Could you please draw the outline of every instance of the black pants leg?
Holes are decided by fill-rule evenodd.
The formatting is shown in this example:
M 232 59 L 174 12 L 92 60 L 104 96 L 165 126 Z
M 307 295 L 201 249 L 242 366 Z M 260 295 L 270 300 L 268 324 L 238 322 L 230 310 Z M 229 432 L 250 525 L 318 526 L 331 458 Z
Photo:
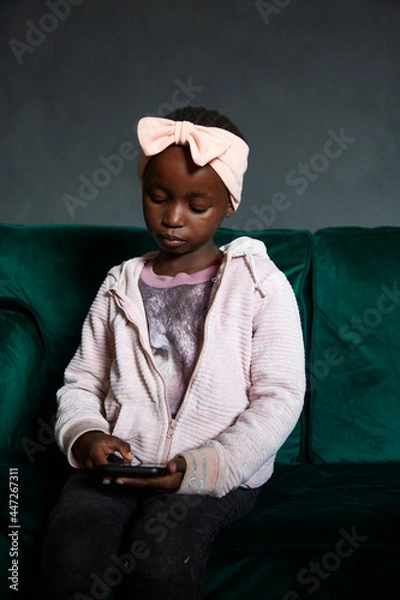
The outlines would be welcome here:
M 43 565 L 40 582 L 39 597 L 43 600 L 100 600 L 112 597 L 114 592 L 125 600 L 158 600 L 196 600 L 201 598 L 202 583 L 208 550 L 219 531 L 251 511 L 258 499 L 258 490 L 236 489 L 220 499 L 204 496 L 149 493 L 118 485 L 104 485 L 90 473 L 78 471 L 69 479 L 51 516 L 43 552 Z
M 127 576 L 123 586 L 126 593 L 122 597 L 134 600 L 197 600 L 201 598 L 203 578 L 209 548 L 220 531 L 248 513 L 254 508 L 259 494 L 258 490 L 249 490 L 240 488 L 231 492 L 221 499 L 208 496 L 178 495 L 164 494 L 147 498 L 143 502 L 141 509 L 141 517 L 132 524 L 129 542 L 130 546 L 148 549 L 146 557 L 137 561 L 134 569 Z

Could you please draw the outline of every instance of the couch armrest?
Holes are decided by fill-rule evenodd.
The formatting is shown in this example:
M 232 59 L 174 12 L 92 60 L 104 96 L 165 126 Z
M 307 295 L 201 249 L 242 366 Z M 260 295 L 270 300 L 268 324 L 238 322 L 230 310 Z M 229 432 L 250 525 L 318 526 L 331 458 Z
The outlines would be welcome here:
M 42 396 L 46 381 L 46 353 L 45 344 L 34 318 L 26 309 L 16 307 L 5 309 L 0 309 L 0 459 L 5 460 L 25 459 L 29 458 L 22 442 L 24 438 L 31 436 L 38 427 L 37 420 L 44 416 L 44 409 L 42 405 Z

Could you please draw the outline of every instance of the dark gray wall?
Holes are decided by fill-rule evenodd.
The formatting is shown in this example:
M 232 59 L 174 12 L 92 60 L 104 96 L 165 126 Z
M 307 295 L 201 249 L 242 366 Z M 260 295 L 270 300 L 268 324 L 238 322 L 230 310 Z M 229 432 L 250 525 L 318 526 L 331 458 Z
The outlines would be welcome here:
M 325 226 L 354 225 L 365 226 L 400 225 L 400 77 L 400 2 L 394 0 L 272 0 L 268 2 L 227 1 L 95 0 L 4 0 L 0 2 L 1 65 L 0 134 L 0 221 L 19 224 L 68 223 L 142 225 L 139 184 L 136 175 L 137 142 L 135 124 L 143 114 L 166 114 L 173 106 L 188 103 L 214 108 L 230 116 L 247 137 L 251 150 L 242 206 L 224 226 L 249 230 L 265 228 L 305 228 L 312 231 Z M 108 164 L 106 158 L 119 154 L 120 158 Z

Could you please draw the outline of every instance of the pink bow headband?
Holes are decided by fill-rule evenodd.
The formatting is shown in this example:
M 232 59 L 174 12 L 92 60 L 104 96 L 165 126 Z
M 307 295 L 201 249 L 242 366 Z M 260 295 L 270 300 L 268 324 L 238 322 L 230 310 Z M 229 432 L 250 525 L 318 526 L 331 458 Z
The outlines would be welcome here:
M 138 173 L 141 180 L 146 166 L 151 157 L 161 152 L 171 145 L 189 145 L 193 162 L 199 166 L 204 166 L 208 164 L 212 167 L 222 180 L 229 192 L 232 205 L 235 211 L 240 203 L 244 174 L 247 168 L 247 160 L 249 148 L 245 141 L 236 135 L 219 127 L 209 127 L 197 125 L 187 121 L 175 121 L 164 118 L 150 117 L 143 117 L 138 123 L 138 137 L 142 150 L 139 157 L 138 166 Z

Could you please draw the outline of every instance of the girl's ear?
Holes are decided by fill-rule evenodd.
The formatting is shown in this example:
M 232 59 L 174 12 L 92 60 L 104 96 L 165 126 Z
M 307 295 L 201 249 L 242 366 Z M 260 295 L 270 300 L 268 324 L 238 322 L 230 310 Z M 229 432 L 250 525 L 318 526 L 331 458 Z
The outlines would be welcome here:
M 229 201 L 225 215 L 226 218 L 228 218 L 234 213 L 234 209 L 230 201 Z

